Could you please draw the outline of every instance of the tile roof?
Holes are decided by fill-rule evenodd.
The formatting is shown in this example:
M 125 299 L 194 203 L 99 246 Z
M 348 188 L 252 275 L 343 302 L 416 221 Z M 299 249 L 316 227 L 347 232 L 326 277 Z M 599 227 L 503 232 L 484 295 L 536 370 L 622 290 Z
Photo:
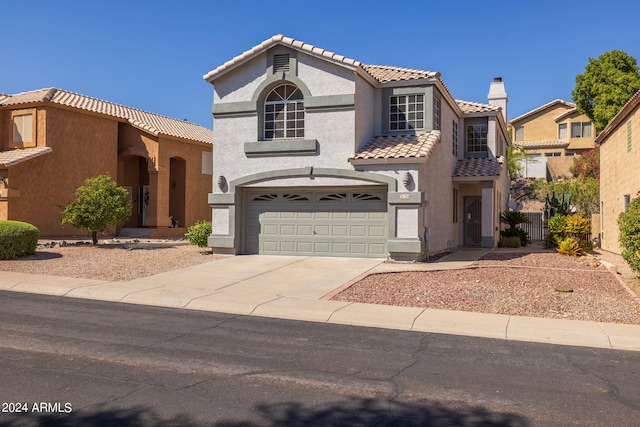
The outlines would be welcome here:
M 4 99 L 0 98 L 0 104 L 10 106 L 34 103 L 48 102 L 111 116 L 128 122 L 134 126 L 157 136 L 161 134 L 205 143 L 212 143 L 213 138 L 211 130 L 189 122 L 160 115 L 98 99 L 56 88 L 48 88 L 11 95 L 7 95 Z
M 324 49 L 278 34 L 268 39 L 248 50 L 226 62 L 203 76 L 206 81 L 211 82 L 216 78 L 239 65 L 263 52 L 276 44 L 283 45 L 302 51 L 312 55 L 343 64 L 344 65 L 361 69 L 367 74 L 380 83 L 385 83 L 389 82 L 430 78 L 440 78 L 440 73 L 431 71 L 427 71 L 398 67 L 375 65 L 368 65 Z
M 42 155 L 48 153 L 52 151 L 51 147 L 38 147 L 32 148 L 17 149 L 6 151 L 0 152 L 0 167 L 9 167 L 19 163 Z
M 425 79 L 440 78 L 440 73 L 438 72 L 428 71 L 398 67 L 388 66 L 360 64 L 363 69 L 376 80 L 381 83 L 385 83 L 393 81 L 400 81 L 420 79 Z
M 495 160 L 484 158 L 466 158 L 458 161 L 453 173 L 453 177 L 478 177 L 499 176 L 504 168 L 504 157 L 500 157 L 499 159 Z
M 563 148 L 569 146 L 569 141 L 514 141 L 513 145 L 519 148 Z
M 349 160 L 374 159 L 424 158 L 428 158 L 435 147 L 440 141 L 441 132 L 436 130 L 426 134 L 416 135 L 384 136 L 379 136 L 375 137 L 368 142 L 356 153 L 349 158 Z
M 577 107 L 575 104 L 561 99 L 556 99 L 519 116 L 510 120 L 512 123 L 523 119 L 529 116 L 537 113 L 555 105 L 559 104 L 569 108 L 570 109 Z
M 455 100 L 458 105 L 465 114 L 478 113 L 482 113 L 500 110 L 500 107 L 492 105 L 461 100 Z

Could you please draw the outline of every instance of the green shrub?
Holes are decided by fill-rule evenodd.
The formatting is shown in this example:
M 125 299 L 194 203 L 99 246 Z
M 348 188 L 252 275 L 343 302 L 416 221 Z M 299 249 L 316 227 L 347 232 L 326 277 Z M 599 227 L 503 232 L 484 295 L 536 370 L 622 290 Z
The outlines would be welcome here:
M 212 227 L 211 222 L 200 220 L 202 221 L 197 221 L 195 225 L 189 227 L 185 236 L 190 243 L 194 245 L 201 247 L 207 247 L 208 242 L 208 238 L 212 232 Z
M 566 237 L 558 242 L 558 246 L 557 250 L 560 254 L 572 256 L 579 256 L 583 254 L 583 249 L 578 241 L 571 237 Z
M 564 233 L 567 222 L 567 217 L 563 215 L 557 215 L 549 218 L 548 223 L 549 232 L 552 234 L 559 234 Z
M 500 232 L 501 238 L 518 237 L 521 243 L 521 246 L 525 246 L 530 243 L 529 233 L 519 228 L 509 228 Z
M 6 220 L 0 222 L 0 259 L 4 260 L 13 259 L 27 255 L 35 254 L 36 249 L 39 236 L 39 232 L 38 228 L 28 223 L 18 221 Z
M 511 248 L 518 248 L 521 246 L 521 242 L 520 237 L 516 236 L 512 236 L 514 237 L 504 237 L 500 239 L 498 243 L 498 247 Z
M 640 272 L 640 259 L 636 254 L 640 249 L 640 198 L 634 198 L 627 207 L 627 211 L 621 214 L 618 219 L 618 223 L 620 231 L 619 238 L 620 243 L 623 249 L 622 255 L 625 260 L 634 271 Z

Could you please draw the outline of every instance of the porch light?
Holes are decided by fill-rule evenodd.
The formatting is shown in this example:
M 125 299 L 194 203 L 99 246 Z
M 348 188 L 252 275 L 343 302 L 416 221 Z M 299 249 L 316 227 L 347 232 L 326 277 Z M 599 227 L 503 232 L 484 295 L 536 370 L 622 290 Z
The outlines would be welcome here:
M 227 182 L 225 177 L 221 175 L 220 175 L 217 180 L 217 184 L 218 186 L 221 191 L 224 191 L 227 185 Z
M 403 175 L 402 179 L 403 185 L 404 183 L 405 188 L 408 188 L 411 184 L 413 181 L 412 175 L 408 172 L 405 172 Z

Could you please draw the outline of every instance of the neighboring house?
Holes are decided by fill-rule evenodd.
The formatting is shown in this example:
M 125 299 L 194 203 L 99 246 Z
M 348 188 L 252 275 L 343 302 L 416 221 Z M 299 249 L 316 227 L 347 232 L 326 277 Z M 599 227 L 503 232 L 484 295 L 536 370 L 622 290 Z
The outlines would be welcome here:
M 493 82 L 489 95 L 492 105 L 455 100 L 437 72 L 365 64 L 278 34 L 206 74 L 203 79 L 214 85 L 214 192 L 209 196 L 214 228 L 208 242 L 215 252 L 238 254 L 268 254 L 382 257 L 397 259 L 417 259 L 458 246 L 495 247 L 499 238 L 499 212 L 506 209 L 509 186 L 505 159 L 509 138 L 503 113 L 508 99 L 501 78 Z
M 523 172 L 525 177 L 552 179 L 570 175 L 569 169 L 573 163 L 574 157 L 594 147 L 595 131 L 589 118 L 585 115 L 578 112 L 575 104 L 559 99 L 557 99 L 515 118 L 510 121 L 513 142 L 514 146 L 524 151 Z
M 211 189 L 211 167 L 212 131 L 201 126 L 55 88 L 51 88 L 11 95 L 0 95 L 0 219 L 21 220 L 39 227 L 42 236 L 78 236 L 87 234 L 68 225 L 61 226 L 62 207 L 75 198 L 75 190 L 88 179 L 101 174 L 109 174 L 120 185 L 129 189 L 133 204 L 132 215 L 125 227 L 148 227 L 148 234 L 163 236 L 184 234 L 184 227 L 198 220 L 211 218 L 206 198 Z M 173 225 L 178 225 L 179 229 L 169 229 Z
M 619 230 L 617 222 L 620 213 L 625 212 L 631 200 L 639 196 L 640 186 L 640 177 L 638 170 L 640 163 L 640 138 L 640 91 L 638 91 L 625 105 L 598 136 L 595 142 L 600 145 L 600 208 L 601 242 L 602 248 L 618 254 L 622 252 L 618 239 L 619 235 Z

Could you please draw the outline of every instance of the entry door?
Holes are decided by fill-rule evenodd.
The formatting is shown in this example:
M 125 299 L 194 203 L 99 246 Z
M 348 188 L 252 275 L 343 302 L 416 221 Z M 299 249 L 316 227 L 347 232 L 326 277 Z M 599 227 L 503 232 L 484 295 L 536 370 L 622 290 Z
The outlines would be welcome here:
M 464 242 L 465 246 L 477 246 L 481 245 L 481 210 L 482 206 L 481 201 L 481 197 L 464 197 Z

